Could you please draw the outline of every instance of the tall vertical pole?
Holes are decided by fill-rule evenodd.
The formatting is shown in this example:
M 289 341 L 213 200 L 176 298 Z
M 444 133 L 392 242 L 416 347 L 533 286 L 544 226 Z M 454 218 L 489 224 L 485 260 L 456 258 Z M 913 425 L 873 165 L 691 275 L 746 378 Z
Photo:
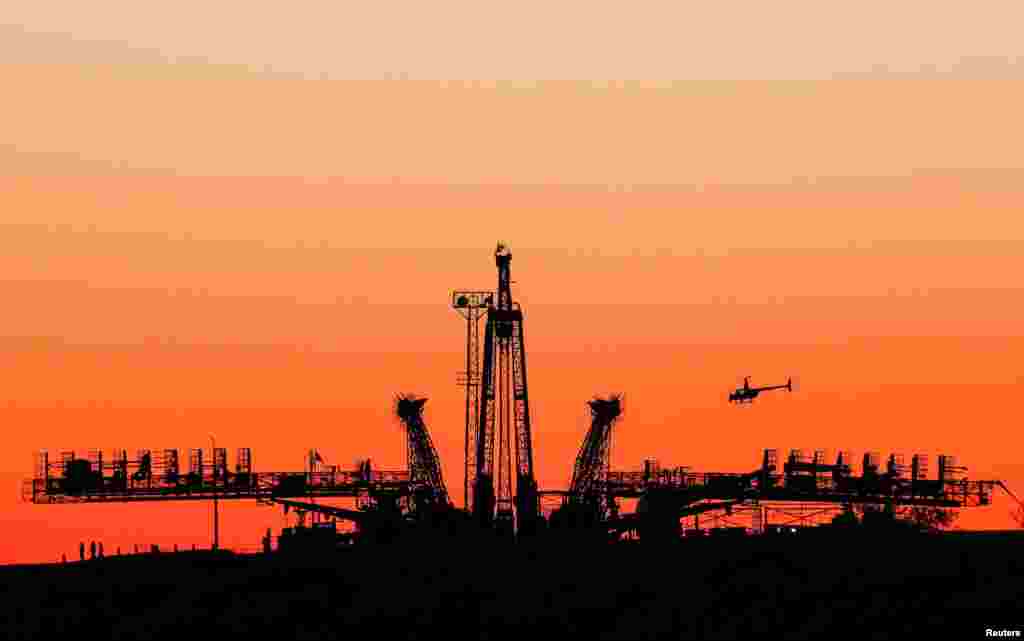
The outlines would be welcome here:
M 466 370 L 458 373 L 458 385 L 466 387 L 465 416 L 464 464 L 465 468 L 464 485 L 464 507 L 471 511 L 476 500 L 475 491 L 477 471 L 477 452 L 478 448 L 477 435 L 480 398 L 478 396 L 481 383 L 480 348 L 480 322 L 484 313 L 493 300 L 494 293 L 490 291 L 479 291 L 459 290 L 452 293 L 452 305 L 467 322 L 466 344 Z
M 465 409 L 464 468 L 464 489 L 463 502 L 465 510 L 470 510 L 470 485 L 473 472 L 470 468 L 471 465 L 475 466 L 475 462 L 471 457 L 473 434 L 475 427 L 471 418 L 471 408 L 475 391 L 473 386 L 474 368 L 476 358 L 475 349 L 474 333 L 476 322 L 475 309 L 469 308 L 467 312 L 467 341 L 466 354 L 467 390 L 465 402 Z
M 219 489 L 217 486 L 217 462 L 215 438 L 215 434 L 209 433 L 212 447 L 212 454 L 214 485 L 214 509 L 213 532 L 213 550 L 219 550 L 219 514 L 218 495 Z

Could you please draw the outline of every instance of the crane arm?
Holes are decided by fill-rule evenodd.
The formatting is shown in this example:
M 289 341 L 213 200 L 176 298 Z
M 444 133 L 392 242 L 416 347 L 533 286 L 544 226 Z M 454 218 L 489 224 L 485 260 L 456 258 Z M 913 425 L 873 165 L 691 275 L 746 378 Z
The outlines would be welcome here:
M 680 518 L 694 515 L 718 509 L 728 508 L 743 501 L 737 500 L 730 501 L 692 505 L 681 508 L 678 514 Z M 609 530 L 615 532 L 621 532 L 635 528 L 642 519 L 643 515 L 636 513 L 622 515 L 608 523 Z
M 733 501 L 728 501 L 712 503 L 707 503 L 688 506 L 680 510 L 680 517 L 690 516 L 718 509 L 727 508 L 731 508 L 732 506 L 741 502 L 740 500 L 731 500 Z
M 1007 487 L 1003 481 L 997 481 L 997 483 L 1017 504 L 1024 511 L 1024 503 Z
M 301 511 L 309 511 L 332 516 L 357 523 L 367 523 L 380 517 L 374 513 L 358 510 L 354 510 L 309 502 L 289 500 L 275 497 L 272 501 L 285 507 Z

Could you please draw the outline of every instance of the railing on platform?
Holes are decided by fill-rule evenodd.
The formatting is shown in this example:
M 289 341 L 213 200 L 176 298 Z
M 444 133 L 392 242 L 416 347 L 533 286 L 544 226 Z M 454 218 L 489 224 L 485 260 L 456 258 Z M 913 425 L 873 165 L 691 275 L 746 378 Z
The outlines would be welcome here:
M 407 471 L 373 471 L 368 474 L 348 471 L 326 472 L 269 472 L 234 474 L 225 472 L 217 478 L 206 478 L 189 475 L 172 478 L 150 478 L 140 481 L 124 476 L 100 476 L 94 473 L 32 479 L 23 485 L 23 496 L 35 503 L 116 502 L 167 500 L 231 499 L 267 499 L 278 496 L 358 497 L 377 492 L 390 492 L 407 495 L 413 488 Z
M 933 480 L 884 476 L 855 477 L 842 474 L 824 475 L 795 475 L 788 478 L 765 474 L 699 473 L 671 470 L 662 470 L 651 476 L 643 472 L 610 472 L 607 476 L 606 492 L 614 497 L 636 497 L 650 491 L 675 490 L 708 499 L 733 499 L 838 503 L 879 503 L 890 501 L 896 504 L 944 507 L 969 507 L 989 505 L 997 481 L 957 479 Z

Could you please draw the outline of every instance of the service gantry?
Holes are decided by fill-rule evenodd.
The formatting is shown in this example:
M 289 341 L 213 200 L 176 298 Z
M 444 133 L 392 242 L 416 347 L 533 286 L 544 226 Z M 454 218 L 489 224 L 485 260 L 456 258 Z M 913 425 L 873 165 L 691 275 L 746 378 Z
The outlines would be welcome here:
M 605 498 L 607 481 L 610 468 L 612 437 L 612 428 L 622 413 L 622 399 L 620 395 L 614 395 L 607 398 L 595 398 L 588 402 L 591 416 L 591 426 L 585 437 L 575 462 L 566 502 L 577 504 L 590 504 L 601 512 L 608 507 L 609 502 Z
M 612 494 L 606 490 L 610 468 L 612 429 L 622 413 L 621 395 L 613 395 L 607 398 L 596 397 L 588 402 L 591 424 L 577 455 L 568 489 L 561 497 L 561 505 L 551 513 L 549 525 L 553 530 L 564 530 L 599 529 L 600 525 L 606 522 L 611 511 L 617 516 L 617 505 Z M 541 492 L 542 496 L 553 496 L 553 491 Z
M 395 404 L 396 415 L 404 426 L 407 434 L 407 456 L 410 481 L 421 489 L 416 496 L 418 505 L 425 504 L 438 505 L 446 507 L 450 506 L 450 499 L 443 478 L 440 460 L 423 418 L 423 407 L 428 399 L 409 394 L 397 396 Z
M 496 526 L 499 531 L 527 536 L 536 532 L 541 518 L 539 500 L 533 468 L 533 458 L 522 309 L 511 297 L 511 253 L 504 244 L 499 243 L 495 252 L 498 280 L 496 296 L 487 307 L 487 320 L 483 344 L 484 350 L 479 391 L 478 420 L 475 438 L 475 468 L 471 510 L 477 522 L 486 527 Z M 516 482 L 513 495 L 513 474 Z

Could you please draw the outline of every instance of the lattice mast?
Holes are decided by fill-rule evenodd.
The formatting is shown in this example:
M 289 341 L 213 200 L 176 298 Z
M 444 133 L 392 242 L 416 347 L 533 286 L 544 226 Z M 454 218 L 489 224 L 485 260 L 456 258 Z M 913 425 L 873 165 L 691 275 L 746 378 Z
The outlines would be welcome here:
M 490 291 L 463 291 L 454 291 L 452 298 L 452 305 L 466 321 L 467 326 L 466 343 L 466 370 L 458 373 L 458 384 L 466 388 L 465 396 L 464 475 L 463 500 L 465 509 L 472 510 L 473 496 L 476 474 L 477 431 L 479 423 L 480 381 L 480 320 L 485 316 L 487 308 L 493 304 L 494 293 Z
M 520 306 L 512 300 L 510 267 L 511 255 L 507 247 L 499 243 L 495 252 L 498 280 L 496 303 L 488 307 L 481 378 L 473 512 L 482 524 L 488 524 L 496 517 L 500 522 L 512 521 L 514 507 L 519 534 L 528 534 L 536 527 L 539 516 L 539 502 L 534 474 L 523 323 L 523 315 Z M 515 476 L 515 495 L 513 495 L 513 472 Z
M 450 505 L 450 500 L 443 478 L 440 460 L 423 419 L 423 407 L 427 400 L 413 395 L 398 395 L 395 406 L 396 414 L 406 428 L 407 436 L 408 468 L 411 483 L 424 483 L 429 489 L 433 500 L 443 505 Z
M 577 456 L 569 489 L 568 498 L 569 502 L 582 502 L 599 497 L 604 492 L 610 466 L 612 435 L 612 428 L 622 412 L 621 395 L 613 395 L 605 399 L 595 398 L 588 402 L 591 415 L 591 425 L 585 437 Z

